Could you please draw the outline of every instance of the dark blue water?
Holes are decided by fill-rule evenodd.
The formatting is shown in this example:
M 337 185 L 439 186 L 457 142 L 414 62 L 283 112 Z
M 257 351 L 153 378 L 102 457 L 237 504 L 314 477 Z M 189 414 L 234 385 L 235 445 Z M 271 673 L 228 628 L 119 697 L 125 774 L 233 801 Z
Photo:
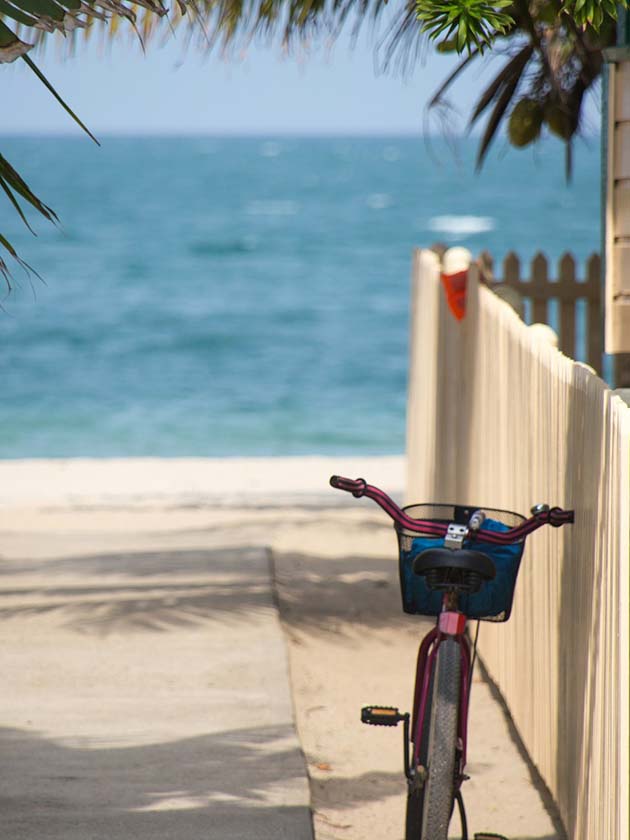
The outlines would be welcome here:
M 456 157 L 435 140 L 430 148 L 420 139 L 104 139 L 101 150 L 82 139 L 3 139 L 2 152 L 61 218 L 60 230 L 31 215 L 38 237 L 34 240 L 6 203 L 1 230 L 46 280 L 46 286 L 14 269 L 17 286 L 0 312 L 1 457 L 149 455 L 248 455 L 334 453 L 394 453 L 403 451 L 408 329 L 409 272 L 412 248 L 440 240 L 503 256 L 511 248 L 528 260 L 540 248 L 554 260 L 569 249 L 581 260 L 599 247 L 600 162 L 598 140 L 577 149 L 574 184 L 565 186 L 561 144 L 548 142 L 537 154 L 510 151 L 494 156 L 480 176 L 474 174 L 475 141 L 460 141 Z

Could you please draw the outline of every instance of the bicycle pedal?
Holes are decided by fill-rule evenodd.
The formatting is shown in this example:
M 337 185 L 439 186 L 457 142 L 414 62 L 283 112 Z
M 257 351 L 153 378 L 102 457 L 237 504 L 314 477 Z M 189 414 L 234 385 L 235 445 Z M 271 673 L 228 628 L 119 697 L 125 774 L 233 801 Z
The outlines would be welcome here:
M 401 714 L 398 709 L 394 707 L 376 706 L 368 706 L 361 709 L 361 721 L 366 724 L 370 725 L 395 727 L 400 722 L 408 719 L 408 714 Z

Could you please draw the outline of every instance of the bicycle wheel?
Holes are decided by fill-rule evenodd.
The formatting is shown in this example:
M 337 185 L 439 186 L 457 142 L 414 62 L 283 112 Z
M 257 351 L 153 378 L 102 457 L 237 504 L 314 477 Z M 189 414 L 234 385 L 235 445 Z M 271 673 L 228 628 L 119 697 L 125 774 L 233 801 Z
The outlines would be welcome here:
M 414 786 L 409 790 L 407 799 L 406 840 L 447 840 L 449 823 L 453 810 L 455 787 L 455 769 L 460 689 L 461 654 L 458 640 L 448 638 L 440 644 L 436 659 L 435 670 L 431 677 L 431 683 L 419 751 L 419 763 L 426 771 L 426 777 L 422 786 Z
M 421 840 L 421 833 L 424 798 L 424 787 L 418 787 L 417 782 L 409 785 L 407 795 L 405 840 Z M 420 768 L 426 768 L 429 738 L 429 727 L 431 716 L 434 676 L 435 672 L 432 672 L 430 678 L 423 727 L 421 734 L 420 746 L 418 755 Z

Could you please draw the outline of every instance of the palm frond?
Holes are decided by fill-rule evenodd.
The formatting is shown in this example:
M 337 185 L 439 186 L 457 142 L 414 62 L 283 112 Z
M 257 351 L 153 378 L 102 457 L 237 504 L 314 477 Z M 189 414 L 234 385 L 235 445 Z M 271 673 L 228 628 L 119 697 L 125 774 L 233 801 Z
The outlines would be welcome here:
M 475 106 L 470 118 L 470 125 L 473 125 L 479 117 L 493 100 L 498 96 L 504 87 L 513 83 L 518 84 L 525 69 L 532 56 L 534 49 L 531 44 L 526 44 L 514 57 L 505 64 L 501 70 L 482 94 Z
M 21 55 L 22 58 L 59 103 L 70 116 L 88 135 L 97 145 L 100 145 L 98 140 L 76 114 L 72 110 L 61 97 L 45 76 L 27 55 Z
M 11 63 L 28 52 L 34 46 L 23 41 L 0 19 L 0 63 Z
M 503 85 L 501 92 L 497 97 L 495 106 L 489 118 L 479 145 L 476 164 L 477 169 L 480 169 L 482 165 L 488 150 L 495 136 L 501 121 L 518 87 L 520 80 L 520 74 L 511 79 Z
M 392 70 L 406 76 L 416 66 L 424 40 L 417 22 L 414 0 L 409 0 L 387 26 L 377 45 L 377 54 L 380 58 L 380 68 L 385 71 Z M 383 8 L 375 9 L 375 14 L 377 18 Z
M 449 75 L 433 95 L 427 106 L 429 109 L 437 106 L 441 101 L 445 93 L 471 62 L 480 56 L 480 51 L 475 49 L 458 63 L 454 70 Z
M 0 178 L 7 186 L 11 190 L 19 195 L 29 203 L 48 220 L 55 223 L 58 222 L 58 217 L 52 209 L 39 200 L 19 174 L 4 157 L 0 154 Z

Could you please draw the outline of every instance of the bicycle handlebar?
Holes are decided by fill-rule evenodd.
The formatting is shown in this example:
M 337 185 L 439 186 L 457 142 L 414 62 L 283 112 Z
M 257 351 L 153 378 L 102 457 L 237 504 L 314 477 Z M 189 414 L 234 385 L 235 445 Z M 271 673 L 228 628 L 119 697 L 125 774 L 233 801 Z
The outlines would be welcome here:
M 332 487 L 351 493 L 357 498 L 365 496 L 376 502 L 399 526 L 408 530 L 433 536 L 441 537 L 446 535 L 448 524 L 440 523 L 435 521 L 415 519 L 409 516 L 382 490 L 369 484 L 362 478 L 354 479 L 334 475 L 329 479 Z M 506 545 L 521 541 L 529 534 L 546 524 L 556 528 L 574 522 L 574 511 L 553 507 L 554 508 L 540 510 L 520 525 L 502 532 L 477 530 L 475 540 L 496 544 Z

